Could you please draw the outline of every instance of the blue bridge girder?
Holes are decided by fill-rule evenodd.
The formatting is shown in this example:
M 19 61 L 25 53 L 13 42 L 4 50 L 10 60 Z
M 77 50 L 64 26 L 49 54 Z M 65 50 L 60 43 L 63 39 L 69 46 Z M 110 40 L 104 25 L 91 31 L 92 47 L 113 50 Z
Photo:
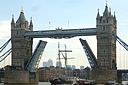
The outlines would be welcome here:
M 77 36 L 89 36 L 96 35 L 96 28 L 83 28 L 79 29 L 61 29 L 51 30 L 37 31 L 27 31 L 24 35 L 25 37 L 36 38 L 54 38 L 58 39 L 65 38 L 71 38 Z
M 31 72 L 36 72 L 38 68 L 39 64 L 40 61 L 43 53 L 46 45 L 48 43 L 45 41 L 40 40 L 33 54 L 26 67 L 27 67 L 27 69 Z
M 87 41 L 80 38 L 81 39 L 79 39 L 83 47 L 85 53 L 87 57 L 92 70 L 96 70 L 98 66 L 97 64 L 97 60 L 94 54 L 89 45 Z

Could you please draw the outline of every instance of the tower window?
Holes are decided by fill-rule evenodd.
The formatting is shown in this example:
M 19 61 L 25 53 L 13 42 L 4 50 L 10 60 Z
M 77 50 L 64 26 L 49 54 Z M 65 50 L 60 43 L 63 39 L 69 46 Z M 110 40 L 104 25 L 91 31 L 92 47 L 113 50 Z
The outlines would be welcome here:
M 105 26 L 103 26 L 102 29 L 102 31 L 105 31 Z
M 108 24 L 108 20 L 107 18 L 107 22 Z
M 103 23 L 105 23 L 105 20 L 103 20 Z
M 106 51 L 105 52 L 105 48 L 103 51 L 104 55 Z

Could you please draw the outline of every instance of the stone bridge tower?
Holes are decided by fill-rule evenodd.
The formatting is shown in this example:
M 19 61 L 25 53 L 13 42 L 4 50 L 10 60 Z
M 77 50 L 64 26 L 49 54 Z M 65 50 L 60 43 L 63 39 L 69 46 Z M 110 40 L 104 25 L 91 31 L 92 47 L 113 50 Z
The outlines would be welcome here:
M 12 65 L 10 69 L 5 71 L 5 81 L 4 83 L 8 85 L 36 85 L 38 84 L 38 77 L 37 73 L 31 73 L 25 68 L 29 60 L 32 56 L 32 51 L 33 39 L 29 38 L 30 37 L 25 38 L 24 35 L 26 31 L 33 31 L 33 24 L 31 19 L 29 24 L 28 22 L 25 18 L 23 10 L 22 12 L 21 10 L 20 15 L 17 21 L 15 23 L 14 19 L 14 15 L 12 18 L 11 27 L 11 35 L 12 51 Z
M 116 60 L 116 39 L 114 39 L 112 34 L 115 34 L 116 36 L 117 30 L 117 23 L 115 14 L 115 12 L 113 16 L 111 13 L 111 9 L 108 9 L 108 7 L 106 3 L 105 9 L 103 13 L 103 16 L 100 16 L 99 9 L 97 15 L 96 20 L 97 36 L 96 34 L 97 40 L 97 60 L 98 68 L 93 74 L 93 78 L 99 83 L 106 83 L 110 80 L 117 80 L 117 73 L 116 69 L 117 71 Z
M 30 23 L 31 24 L 29 24 L 24 15 L 24 12 L 22 11 L 21 10 L 20 15 L 17 21 L 16 22 L 15 24 L 14 17 L 15 16 L 12 16 L 11 29 L 11 35 L 12 51 L 12 66 L 17 66 L 23 68 L 21 69 L 25 69 L 25 67 L 28 61 L 32 55 L 32 48 L 33 40 L 29 38 L 25 38 L 24 35 L 25 32 L 28 31 L 33 31 L 33 24 L 31 19 Z
M 111 13 L 111 10 L 108 10 L 108 6 L 106 4 L 105 8 L 105 12 L 104 10 L 103 16 L 100 16 L 99 11 L 98 12 L 96 20 L 97 36 L 97 60 L 99 68 L 97 69 L 106 70 L 113 70 L 117 69 L 116 64 L 116 39 L 113 38 L 112 34 L 115 34 L 116 36 L 117 29 L 116 22 L 117 24 L 116 18 L 114 13 L 114 17 Z

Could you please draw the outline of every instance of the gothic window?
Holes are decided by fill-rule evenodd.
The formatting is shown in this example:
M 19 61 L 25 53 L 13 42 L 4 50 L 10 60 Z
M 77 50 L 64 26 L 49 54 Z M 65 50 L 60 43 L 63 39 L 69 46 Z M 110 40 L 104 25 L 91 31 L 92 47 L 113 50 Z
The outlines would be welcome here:
M 103 26 L 102 31 L 105 31 L 105 26 Z
M 104 53 L 105 55 L 105 51 L 104 49 Z
M 103 20 L 103 23 L 105 23 L 105 20 Z
M 115 60 L 113 58 L 112 63 L 112 69 L 117 69 Z
M 106 44 L 108 41 L 106 37 L 103 37 L 101 40 L 102 45 L 103 44 Z
M 114 45 L 112 45 L 112 50 L 114 53 L 115 50 Z
M 101 17 L 100 20 L 100 24 L 102 20 L 102 19 Z
M 108 24 L 108 20 L 107 18 L 107 22 Z
M 16 31 L 17 33 L 18 36 L 18 31 Z
M 26 55 L 29 55 L 29 49 L 26 50 Z

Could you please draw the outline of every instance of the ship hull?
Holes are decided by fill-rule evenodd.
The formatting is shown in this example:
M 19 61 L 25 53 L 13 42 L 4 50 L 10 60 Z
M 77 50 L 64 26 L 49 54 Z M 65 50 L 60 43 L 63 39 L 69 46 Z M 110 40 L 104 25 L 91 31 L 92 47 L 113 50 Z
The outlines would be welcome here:
M 52 84 L 72 84 L 74 82 L 72 81 L 68 81 L 61 78 L 57 78 L 55 79 L 51 79 L 48 81 Z

